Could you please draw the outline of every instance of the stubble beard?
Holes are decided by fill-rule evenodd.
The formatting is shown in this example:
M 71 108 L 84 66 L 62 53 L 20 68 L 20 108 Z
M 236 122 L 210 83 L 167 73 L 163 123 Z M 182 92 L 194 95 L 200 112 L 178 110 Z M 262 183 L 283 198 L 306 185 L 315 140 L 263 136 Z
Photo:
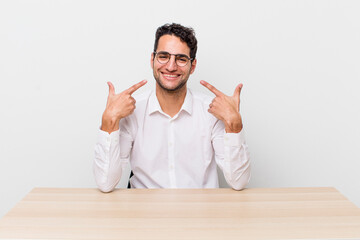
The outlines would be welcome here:
M 173 88 L 169 88 L 165 86 L 163 86 L 165 85 L 161 82 L 160 77 L 161 72 L 157 77 L 154 70 L 153 75 L 157 83 L 160 87 L 163 90 L 169 93 L 176 93 L 180 91 L 186 84 L 190 74 L 184 79 L 176 86 Z

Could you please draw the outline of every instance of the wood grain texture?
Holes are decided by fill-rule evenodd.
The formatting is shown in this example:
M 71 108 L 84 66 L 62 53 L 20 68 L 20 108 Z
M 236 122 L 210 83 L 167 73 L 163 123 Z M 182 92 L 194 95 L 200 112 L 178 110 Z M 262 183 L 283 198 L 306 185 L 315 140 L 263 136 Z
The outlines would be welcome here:
M 96 189 L 87 189 L 35 188 L 6 215 L 0 221 L 0 239 L 181 239 L 360 239 L 360 209 L 349 201 L 334 188 L 286 188 L 246 189 L 242 191 L 236 191 L 229 189 L 120 189 L 110 193 L 102 193 Z

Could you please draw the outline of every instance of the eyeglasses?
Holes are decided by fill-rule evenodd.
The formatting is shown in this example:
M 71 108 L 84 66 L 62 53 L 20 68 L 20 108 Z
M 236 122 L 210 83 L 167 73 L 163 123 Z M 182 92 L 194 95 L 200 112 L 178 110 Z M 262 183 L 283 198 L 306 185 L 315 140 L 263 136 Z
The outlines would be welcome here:
M 163 52 L 163 51 L 161 52 L 154 52 L 156 60 L 161 64 L 165 64 L 168 63 L 171 57 L 171 55 L 174 55 L 175 57 L 175 61 L 177 65 L 177 66 L 182 67 L 186 66 L 188 63 L 188 62 L 193 60 L 193 58 L 189 58 L 187 55 L 181 54 L 171 54 L 167 52 Z

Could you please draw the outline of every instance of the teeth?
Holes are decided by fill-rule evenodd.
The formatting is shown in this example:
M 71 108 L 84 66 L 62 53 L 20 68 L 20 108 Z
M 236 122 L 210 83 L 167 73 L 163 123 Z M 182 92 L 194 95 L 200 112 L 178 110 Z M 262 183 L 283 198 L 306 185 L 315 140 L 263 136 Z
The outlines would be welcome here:
M 171 77 L 174 78 L 178 76 L 176 75 L 172 75 L 164 74 L 165 77 Z

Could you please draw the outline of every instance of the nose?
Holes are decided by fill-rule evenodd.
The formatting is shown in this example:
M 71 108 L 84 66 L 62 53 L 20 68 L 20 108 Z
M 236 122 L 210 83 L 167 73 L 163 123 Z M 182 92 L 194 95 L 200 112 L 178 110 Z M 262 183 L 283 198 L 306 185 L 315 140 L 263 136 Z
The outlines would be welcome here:
M 177 70 L 177 66 L 175 58 L 175 56 L 171 56 L 166 66 L 166 69 L 169 71 L 173 71 Z

